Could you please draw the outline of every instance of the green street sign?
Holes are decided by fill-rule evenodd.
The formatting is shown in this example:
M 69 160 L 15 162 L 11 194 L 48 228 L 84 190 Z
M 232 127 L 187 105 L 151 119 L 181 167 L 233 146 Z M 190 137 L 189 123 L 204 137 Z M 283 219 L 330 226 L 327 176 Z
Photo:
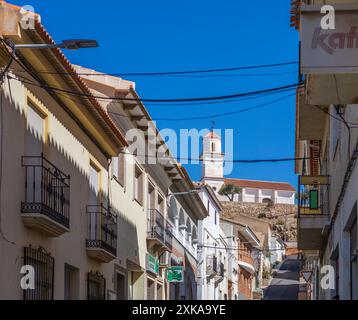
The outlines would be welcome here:
M 184 282 L 184 270 L 183 266 L 176 266 L 172 267 L 169 267 L 167 270 L 167 278 L 168 282 L 173 283 L 177 283 Z
M 159 274 L 159 259 L 149 254 L 147 254 L 147 270 L 155 274 Z

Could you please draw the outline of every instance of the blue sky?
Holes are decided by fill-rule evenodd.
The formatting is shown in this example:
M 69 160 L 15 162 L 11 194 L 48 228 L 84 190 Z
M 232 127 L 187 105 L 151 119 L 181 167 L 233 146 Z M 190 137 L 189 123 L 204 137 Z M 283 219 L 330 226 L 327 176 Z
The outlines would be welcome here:
M 293 61 L 298 60 L 298 34 L 289 25 L 289 1 L 272 1 L 268 6 L 265 0 L 251 1 L 225 0 L 221 2 L 212 0 L 133 0 L 129 1 L 111 0 L 91 2 L 80 0 L 45 1 L 41 0 L 23 1 L 12 0 L 8 2 L 19 5 L 32 5 L 42 17 L 42 21 L 48 31 L 56 41 L 72 38 L 95 38 L 100 44 L 100 48 L 66 53 L 71 62 L 105 72 L 144 72 L 219 68 Z M 282 101 L 263 108 L 232 116 L 215 119 L 217 129 L 231 128 L 235 130 L 234 158 L 246 159 L 294 157 L 295 98 L 291 97 Z M 298 74 L 284 74 L 286 75 L 227 77 L 173 77 L 169 78 L 155 77 L 127 77 L 135 82 L 138 93 L 144 98 L 174 98 L 221 95 L 258 90 L 296 83 Z M 282 93 L 276 96 L 225 104 L 218 104 L 187 106 L 163 106 L 153 105 L 147 106 L 153 118 L 170 118 L 207 115 L 232 111 L 270 101 L 288 94 Z M 267 180 L 286 181 L 296 186 L 296 178 L 294 174 L 294 162 L 275 164 L 236 164 L 232 177 Z M 158 121 L 158 128 L 188 129 L 193 128 L 211 128 L 212 119 L 181 122 Z M 287 66 L 282 68 L 263 69 L 253 72 L 260 73 L 268 73 L 296 71 L 297 66 Z M 200 164 L 187 167 L 192 178 L 196 180 L 200 178 L 201 171 Z

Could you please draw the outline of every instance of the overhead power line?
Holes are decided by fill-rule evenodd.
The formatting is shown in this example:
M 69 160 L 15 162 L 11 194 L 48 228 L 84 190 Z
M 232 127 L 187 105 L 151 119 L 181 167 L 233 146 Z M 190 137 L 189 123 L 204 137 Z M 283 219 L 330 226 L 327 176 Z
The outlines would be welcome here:
M 178 98 L 165 99 L 143 98 L 138 99 L 134 98 L 118 97 L 106 97 L 72 91 L 43 84 L 37 84 L 33 82 L 23 80 L 21 81 L 27 84 L 49 89 L 55 91 L 61 92 L 76 96 L 85 97 L 90 97 L 103 100 L 107 100 L 114 101 L 112 100 L 123 101 L 130 101 L 153 102 L 157 103 L 166 102 L 185 102 L 208 101 L 214 101 L 231 99 L 236 98 L 245 97 L 262 93 L 275 92 L 282 90 L 293 88 L 297 88 L 303 84 L 299 83 L 266 89 L 254 91 L 242 93 L 236 93 L 228 95 L 205 97 Z M 17 80 L 15 77 L 8 76 L 10 79 Z
M 268 102 L 253 106 L 244 108 L 240 110 L 230 112 L 222 113 L 215 114 L 206 116 L 191 117 L 177 118 L 161 118 L 151 119 L 154 121 L 187 121 L 196 120 L 211 119 L 233 115 L 242 113 L 261 108 L 270 105 L 288 98 L 294 95 L 295 95 L 295 93 L 291 93 L 293 94 L 286 95 L 277 99 Z M 109 114 L 112 114 L 116 116 L 123 117 L 131 118 L 132 117 L 127 115 L 121 114 L 116 112 L 108 111 Z
M 293 91 L 297 89 L 294 87 L 290 88 L 278 90 L 279 91 L 260 93 L 255 95 L 255 94 L 246 97 L 236 98 L 219 101 L 188 102 L 174 103 L 175 102 L 167 103 L 160 103 L 160 106 L 198 106 L 218 104 L 224 104 L 235 103 L 240 101 L 257 99 L 282 93 Z M 31 84 L 36 84 L 32 81 L 33 80 L 23 76 L 17 75 L 17 78 L 31 82 Z M 104 97 L 97 97 L 96 99 L 99 101 L 108 101 L 108 98 Z M 158 106 L 158 104 L 154 103 L 146 103 L 146 106 L 150 106 L 153 105 Z M 64 94 L 61 95 L 65 96 L 69 96 L 70 95 Z M 59 94 L 61 93 L 56 93 Z
M 175 71 L 155 72 L 144 72 L 122 73 L 95 73 L 97 74 L 89 73 L 77 73 L 59 72 L 43 71 L 39 71 L 39 73 L 48 74 L 58 74 L 63 75 L 70 74 L 74 74 L 86 76 L 157 76 L 180 75 L 198 74 L 217 73 L 242 70 L 258 69 L 275 67 L 282 66 L 295 65 L 299 63 L 296 61 L 292 61 L 288 62 L 276 63 L 271 64 L 267 64 L 248 66 L 244 66 L 224 68 L 209 69 L 193 70 Z
M 287 158 L 265 159 L 235 159 L 231 160 L 229 159 L 225 159 L 224 162 L 233 163 L 248 163 L 246 164 L 255 163 L 274 163 L 289 162 L 294 161 L 305 160 L 316 159 L 312 157 L 289 157 Z M 121 151 L 123 152 L 119 152 L 119 154 L 132 155 L 136 157 L 148 159 L 161 159 L 161 155 L 157 153 L 157 156 L 153 155 L 144 155 L 129 153 L 131 152 Z M 210 160 L 205 160 L 198 158 L 197 159 L 189 157 L 187 158 L 183 158 L 181 157 L 177 158 L 173 157 L 179 163 L 184 161 L 201 162 L 208 161 Z M 215 162 L 214 158 L 212 161 Z M 165 155 L 164 153 L 163 156 Z

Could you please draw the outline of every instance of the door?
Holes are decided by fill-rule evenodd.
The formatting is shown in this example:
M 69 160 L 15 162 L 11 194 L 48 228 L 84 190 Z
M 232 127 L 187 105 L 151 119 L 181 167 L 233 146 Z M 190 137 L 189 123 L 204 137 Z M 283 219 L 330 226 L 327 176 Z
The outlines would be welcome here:
M 65 290 L 64 295 L 64 300 L 78 300 L 79 298 L 79 270 L 67 264 L 65 264 L 64 277 L 64 286 Z
M 125 292 L 126 288 L 125 281 L 125 276 L 119 273 L 117 273 L 117 293 L 116 291 L 117 296 L 117 300 L 125 300 Z
M 358 263 L 357 258 L 358 244 L 357 223 L 357 219 L 353 224 L 353 225 L 350 232 L 351 265 L 351 299 L 354 300 L 358 300 Z
M 154 281 L 150 279 L 147 279 L 147 300 L 155 300 L 155 285 L 156 285 Z

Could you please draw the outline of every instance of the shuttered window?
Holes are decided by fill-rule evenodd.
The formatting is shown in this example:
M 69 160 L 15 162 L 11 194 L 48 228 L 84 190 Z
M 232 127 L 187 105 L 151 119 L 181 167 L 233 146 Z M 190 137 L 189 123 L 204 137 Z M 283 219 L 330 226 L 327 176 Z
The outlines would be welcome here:
M 140 167 L 136 165 L 135 167 L 134 180 L 134 199 L 139 202 L 139 204 L 143 205 L 143 179 L 144 181 L 143 173 L 140 168 Z
M 43 151 L 43 144 L 45 141 L 45 118 L 32 104 L 28 104 L 27 113 L 27 123 L 26 146 L 26 155 L 31 156 L 39 156 Z
M 29 104 L 28 106 L 27 117 L 28 126 L 37 139 L 44 141 L 44 136 L 45 130 L 44 119 L 43 115 L 40 114 L 33 105 Z
M 124 187 L 125 185 L 125 156 L 124 154 L 120 154 L 119 156 L 112 159 L 112 174 L 119 183 Z

